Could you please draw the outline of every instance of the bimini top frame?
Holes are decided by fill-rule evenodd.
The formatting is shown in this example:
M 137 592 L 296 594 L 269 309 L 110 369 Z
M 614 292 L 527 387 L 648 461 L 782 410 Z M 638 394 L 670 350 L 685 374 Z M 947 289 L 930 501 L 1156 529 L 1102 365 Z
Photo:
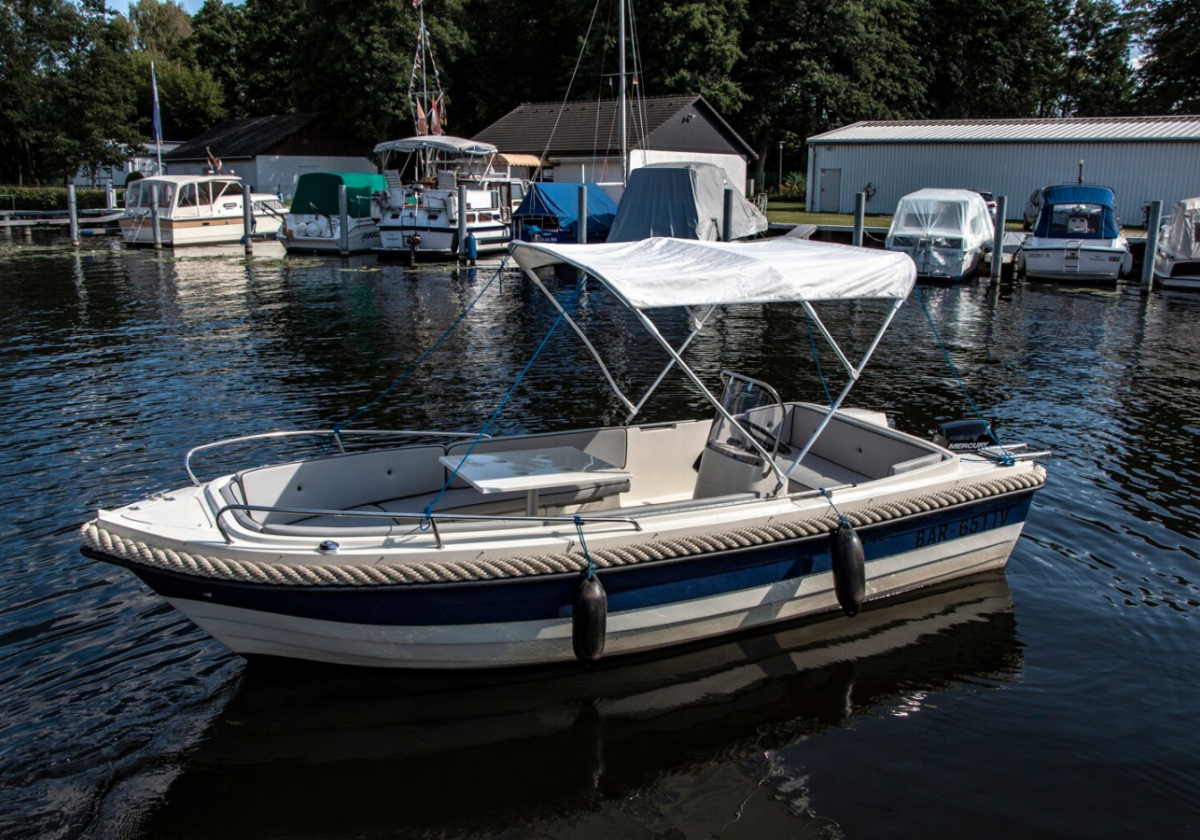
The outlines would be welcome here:
M 546 295 L 588 347 L 617 396 L 630 411 L 626 423 L 632 419 L 675 364 L 725 419 L 739 429 L 777 475 L 776 493 L 786 486 L 787 480 L 835 415 L 915 283 L 915 264 L 904 254 L 784 238 L 748 243 L 725 243 L 655 238 L 635 242 L 592 245 L 558 245 L 546 243 L 513 243 L 511 254 L 533 283 Z M 834 350 L 850 378 L 825 417 L 785 474 L 766 450 L 729 413 L 680 357 L 718 305 L 787 303 L 800 304 Z M 648 333 L 666 350 L 671 360 L 636 405 L 621 392 L 596 349 L 536 275 L 538 269 L 558 265 L 572 266 L 600 282 L 634 313 Z M 812 302 L 862 299 L 888 300 L 893 303 L 878 333 L 857 366 L 850 361 L 819 317 Z M 678 349 L 670 345 L 645 310 L 686 307 L 692 316 L 693 330 Z

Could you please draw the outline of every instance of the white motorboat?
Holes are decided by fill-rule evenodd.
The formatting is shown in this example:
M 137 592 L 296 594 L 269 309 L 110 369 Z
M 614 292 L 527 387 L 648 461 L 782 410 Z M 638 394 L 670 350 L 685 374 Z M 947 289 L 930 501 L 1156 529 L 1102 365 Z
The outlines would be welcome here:
M 918 275 L 926 278 L 953 281 L 965 280 L 976 273 L 985 250 L 994 238 L 993 221 L 986 201 L 978 191 L 951 189 L 923 189 L 903 197 L 898 204 L 885 244 L 887 250 L 909 254 L 916 266 Z
M 184 461 L 193 484 L 100 513 L 82 529 L 83 553 L 130 569 L 195 623 L 239 653 L 383 667 L 469 669 L 566 662 L 659 649 L 840 608 L 855 615 L 861 603 L 1005 565 L 1045 474 L 1034 453 L 978 445 L 991 431 L 982 421 L 948 424 L 935 442 L 894 430 L 882 414 L 842 406 L 916 280 L 912 261 L 901 255 L 782 237 L 748 244 L 659 239 L 600 245 L 513 244 L 512 257 L 560 314 L 550 332 L 564 322 L 582 339 L 628 414 L 624 426 L 503 437 L 411 430 L 392 432 L 334 430 L 271 433 L 196 447 Z M 723 397 L 713 395 L 680 355 L 707 323 L 729 306 L 780 304 L 813 322 L 848 373 L 848 383 L 829 404 L 785 401 L 765 382 L 727 371 Z M 571 311 L 587 283 L 627 308 L 671 360 L 637 403 L 623 393 Z M 192 468 L 196 453 L 216 447 L 292 435 L 325 435 L 336 454 L 246 469 L 202 482 Z M 715 419 L 635 424 L 637 413 L 673 368 L 681 371 L 715 408 Z M 860 319 L 877 313 L 879 327 L 859 362 L 850 361 L 816 310 L 851 300 Z M 692 318 L 692 333 L 676 347 L 662 335 L 651 315 L 663 309 L 685 309 Z M 583 271 L 572 301 L 560 302 L 543 280 L 561 268 Z M 385 435 L 402 446 L 360 447 Z
M 1154 274 L 1163 288 L 1190 291 L 1200 291 L 1200 198 L 1191 198 L 1177 202 L 1174 206 L 1170 222 L 1161 228 L 1154 267 Z
M 288 252 L 355 253 L 370 251 L 380 245 L 377 206 L 373 198 L 376 193 L 386 190 L 386 181 L 383 176 L 373 173 L 310 172 L 299 175 L 293 201 L 277 237 Z M 340 191 L 344 186 L 346 194 L 346 237 L 342 237 L 342 224 Z
M 245 236 L 241 179 L 229 175 L 175 176 L 165 175 L 145 178 L 128 185 L 125 195 L 125 211 L 120 223 L 123 239 L 127 245 L 153 245 L 154 237 L 151 207 L 156 193 L 162 244 L 172 247 L 200 244 L 240 243 Z M 274 195 L 252 192 L 252 237 L 272 237 L 288 208 Z
M 524 196 L 523 182 L 511 179 L 506 169 L 495 169 L 496 146 L 446 135 L 431 135 L 386 142 L 374 147 L 381 158 L 388 186 L 379 196 L 381 245 L 378 250 L 382 256 L 433 256 L 446 259 L 460 253 L 460 236 L 468 237 L 461 250 L 468 255 L 502 252 L 511 240 L 512 213 Z M 401 173 L 413 172 L 413 179 L 405 184 Z M 463 188 L 464 206 L 459 207 L 459 187 Z
M 1111 188 L 1095 185 L 1066 185 L 1045 188 L 1041 192 L 1042 202 L 1034 228 L 1016 256 L 1018 272 L 1035 279 L 1114 284 L 1132 269 L 1132 258 L 1128 242 L 1121 232 L 1115 211 L 1115 197 Z

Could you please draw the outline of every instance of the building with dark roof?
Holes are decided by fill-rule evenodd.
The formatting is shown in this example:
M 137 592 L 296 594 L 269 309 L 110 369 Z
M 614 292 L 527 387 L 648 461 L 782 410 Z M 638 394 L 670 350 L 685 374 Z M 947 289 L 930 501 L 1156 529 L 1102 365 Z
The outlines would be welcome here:
M 585 101 L 524 103 L 473 137 L 477 140 L 495 145 L 501 153 L 542 156 L 553 181 L 615 183 L 621 180 L 620 112 L 616 99 Z M 626 135 L 630 170 L 651 163 L 682 161 L 710 162 L 726 169 L 732 183 L 746 185 L 746 165 L 758 155 L 701 95 L 631 98 L 628 102 Z
M 891 213 L 902 196 L 925 187 L 985 190 L 1008 198 L 1006 216 L 1020 220 L 1033 191 L 1049 185 L 1077 182 L 1082 171 L 1082 181 L 1110 186 L 1116 194 L 1118 215 L 1128 224 L 1141 224 L 1143 204 L 1159 198 L 1168 207 L 1180 199 L 1200 195 L 1200 116 L 1142 116 L 1134 117 L 1105 117 L 871 121 L 859 122 L 808 138 L 808 210 L 847 213 L 854 208 L 854 194 L 870 184 L 867 212 Z
M 308 171 L 377 172 L 377 167 L 369 158 L 373 144 L 352 137 L 321 119 L 321 114 L 312 113 L 229 120 L 189 140 L 163 156 L 163 162 L 168 173 L 174 175 L 203 174 L 210 171 L 209 151 L 220 160 L 226 173 L 235 174 L 257 191 L 279 193 L 290 199 L 297 176 Z

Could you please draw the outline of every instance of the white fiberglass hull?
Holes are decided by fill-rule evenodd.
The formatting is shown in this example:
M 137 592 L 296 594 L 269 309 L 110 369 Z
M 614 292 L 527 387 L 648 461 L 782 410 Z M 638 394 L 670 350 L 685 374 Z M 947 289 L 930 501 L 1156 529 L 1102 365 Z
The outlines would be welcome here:
M 332 253 L 336 254 L 341 252 L 341 242 L 339 237 L 325 230 L 322 235 L 310 236 L 300 232 L 300 228 L 292 226 L 290 215 L 287 222 L 276 235 L 286 251 L 304 253 Z M 378 225 L 371 220 L 355 220 L 350 227 L 348 241 L 348 253 L 364 253 L 380 247 L 381 239 Z
M 245 234 L 242 216 L 238 216 L 185 219 L 160 218 L 161 243 L 166 246 L 175 247 L 191 245 L 241 243 Z M 125 217 L 120 223 L 123 240 L 129 246 L 152 246 L 154 242 L 153 223 L 148 217 Z M 263 214 L 257 217 L 253 237 L 266 238 L 273 236 L 278 223 L 277 218 Z
M 1132 257 L 1123 238 L 1115 240 L 1074 240 L 1042 239 L 1029 237 L 1019 253 L 1020 267 L 1028 278 L 1065 282 L 1072 281 L 1115 285 L 1122 276 L 1128 273 L 1132 265 Z
M 458 251 L 458 228 L 440 227 L 430 225 L 415 227 L 387 224 L 380 224 L 380 250 L 406 256 L 413 250 L 412 237 L 419 234 L 419 244 L 416 250 L 420 254 L 434 254 L 444 256 L 454 256 Z M 502 223 L 468 225 L 468 232 L 475 237 L 477 253 L 499 252 L 506 249 L 511 239 L 510 226 Z
M 571 619 L 444 626 L 384 626 L 300 618 L 183 599 L 170 599 L 172 604 L 203 629 L 240 654 L 277 656 L 348 665 L 400 668 L 470 669 L 574 662 Z M 699 641 L 775 623 L 838 610 L 831 572 L 821 572 L 782 585 L 773 584 L 661 606 L 611 613 L 608 618 L 605 655 L 631 654 Z M 1021 522 L 872 562 L 868 567 L 868 601 L 1004 566 L 1021 532 Z

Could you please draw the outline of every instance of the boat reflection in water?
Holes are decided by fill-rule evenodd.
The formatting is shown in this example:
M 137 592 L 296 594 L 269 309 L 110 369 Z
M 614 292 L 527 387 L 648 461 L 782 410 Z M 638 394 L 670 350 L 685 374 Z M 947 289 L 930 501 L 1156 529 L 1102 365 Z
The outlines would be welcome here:
M 243 684 L 143 828 L 158 837 L 157 826 L 174 836 L 216 836 L 233 824 L 246 836 L 319 836 L 353 827 L 355 837 L 437 830 L 439 835 L 507 832 L 550 821 L 576 818 L 643 794 L 656 802 L 667 777 L 723 774 L 754 787 L 752 763 L 829 728 L 845 726 L 858 715 L 907 706 L 913 698 L 969 682 L 973 688 L 1012 681 L 1023 665 L 1007 582 L 1001 573 L 987 573 L 950 588 L 927 590 L 918 598 L 868 608 L 856 618 L 813 621 L 664 657 L 609 660 L 593 668 L 488 672 L 366 672 L 273 661 L 250 661 Z M 813 818 L 793 812 L 787 819 L 795 832 Z M 733 800 L 710 807 L 737 808 Z

